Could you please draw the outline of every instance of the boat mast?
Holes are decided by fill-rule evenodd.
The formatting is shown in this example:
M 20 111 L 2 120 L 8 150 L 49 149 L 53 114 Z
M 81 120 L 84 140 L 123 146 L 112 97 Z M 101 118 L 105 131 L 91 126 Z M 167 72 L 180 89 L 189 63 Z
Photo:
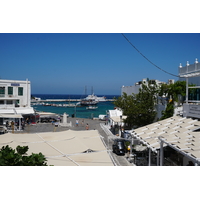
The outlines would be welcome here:
M 85 96 L 87 96 L 87 86 L 85 86 Z
M 93 85 L 91 89 L 91 93 L 93 96 Z

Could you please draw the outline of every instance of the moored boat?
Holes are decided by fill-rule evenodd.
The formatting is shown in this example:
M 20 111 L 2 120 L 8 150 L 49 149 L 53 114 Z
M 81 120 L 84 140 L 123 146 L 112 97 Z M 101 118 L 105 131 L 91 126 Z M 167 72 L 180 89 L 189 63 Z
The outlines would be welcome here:
M 106 97 L 102 96 L 104 97 L 99 97 L 95 95 L 94 94 L 93 92 L 92 95 L 88 95 L 85 99 L 90 100 L 94 100 L 98 102 L 105 101 L 106 101 Z
M 82 99 L 80 103 L 82 106 L 86 106 L 97 105 L 98 103 L 99 102 L 92 99 L 90 99 L 86 100 L 88 99 L 83 99 L 83 101 Z
M 98 108 L 99 107 L 93 106 L 89 106 L 85 108 L 87 109 L 94 110 Z

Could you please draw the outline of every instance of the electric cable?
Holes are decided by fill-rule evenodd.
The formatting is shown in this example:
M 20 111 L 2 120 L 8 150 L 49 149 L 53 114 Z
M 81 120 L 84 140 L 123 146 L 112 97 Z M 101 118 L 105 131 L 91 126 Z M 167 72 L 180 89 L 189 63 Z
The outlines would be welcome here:
M 149 62 L 157 68 L 162 71 L 168 74 L 176 77 L 181 77 L 179 76 L 166 71 L 159 67 L 150 60 L 136 48 L 130 41 L 123 33 L 121 33 L 122 35 L 129 43 L 137 52 Z

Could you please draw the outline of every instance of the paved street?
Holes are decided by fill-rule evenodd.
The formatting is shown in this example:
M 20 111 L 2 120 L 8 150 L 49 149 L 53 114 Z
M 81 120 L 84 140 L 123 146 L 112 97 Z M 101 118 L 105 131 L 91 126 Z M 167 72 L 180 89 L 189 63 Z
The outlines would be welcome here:
M 54 132 L 69 130 L 69 129 L 74 130 L 78 130 L 76 131 L 82 130 L 86 130 L 86 124 L 88 124 L 89 128 L 89 130 L 98 130 L 100 135 L 102 136 L 103 143 L 106 145 L 109 150 L 109 152 L 111 156 L 113 159 L 114 164 L 118 166 L 133 166 L 132 164 L 127 161 L 126 156 L 119 156 L 115 154 L 112 152 L 112 148 L 113 140 L 116 136 L 115 136 L 109 131 L 108 127 L 104 125 L 105 122 L 98 120 L 87 119 L 77 118 L 72 118 L 70 117 L 66 119 L 68 123 L 70 122 L 72 123 L 72 127 L 65 127 L 57 126 L 59 127 L 55 128 L 54 124 L 48 123 L 39 123 L 35 125 L 26 125 L 24 131 L 22 132 L 15 132 L 16 134 L 18 133 L 31 134 L 42 132 L 51 132 L 56 131 Z M 78 125 L 76 124 L 76 120 L 78 120 Z

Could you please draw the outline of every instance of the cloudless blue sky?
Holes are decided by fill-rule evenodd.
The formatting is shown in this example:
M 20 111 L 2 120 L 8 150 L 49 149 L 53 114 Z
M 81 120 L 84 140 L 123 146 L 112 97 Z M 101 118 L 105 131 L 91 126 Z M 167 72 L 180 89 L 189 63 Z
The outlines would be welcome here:
M 120 94 L 122 85 L 129 86 L 144 78 L 155 79 L 162 81 L 166 81 L 169 79 L 178 79 L 161 71 L 147 61 L 128 43 L 120 33 L 93 33 L 89 34 L 85 33 L 46 33 L 34 34 L 26 33 L 9 33 L 11 34 L 0 33 L 0 66 L 1 70 L 0 79 L 23 80 L 29 79 L 31 82 L 32 93 L 43 94 L 84 94 L 84 89 L 87 85 L 87 93 L 91 93 L 91 87 L 93 87 L 95 94 Z M 124 34 L 145 56 L 162 69 L 178 76 L 178 67 L 181 62 L 184 67 L 187 61 L 194 63 L 195 59 L 200 57 L 200 34 L 192 34 L 177 33 L 173 34 L 155 33 L 132 33 Z

